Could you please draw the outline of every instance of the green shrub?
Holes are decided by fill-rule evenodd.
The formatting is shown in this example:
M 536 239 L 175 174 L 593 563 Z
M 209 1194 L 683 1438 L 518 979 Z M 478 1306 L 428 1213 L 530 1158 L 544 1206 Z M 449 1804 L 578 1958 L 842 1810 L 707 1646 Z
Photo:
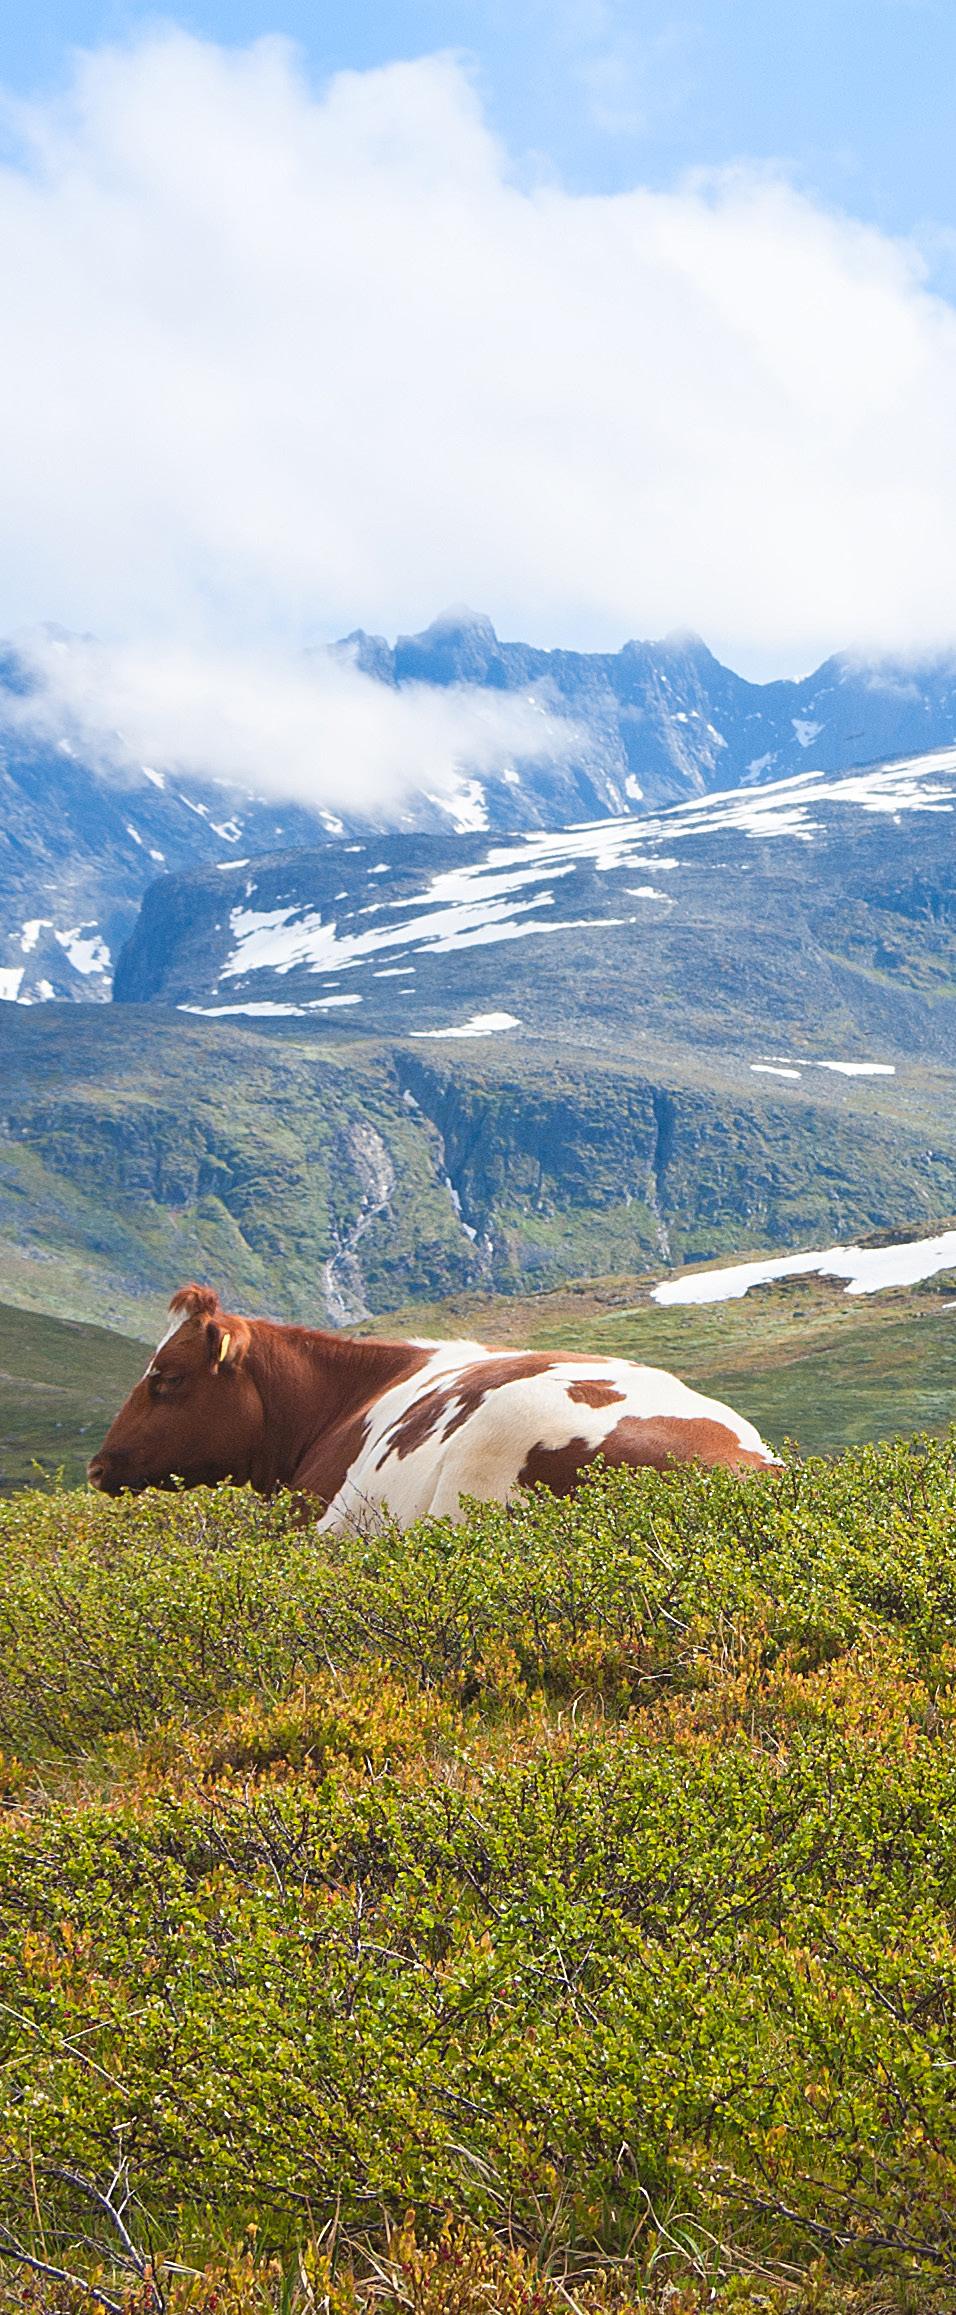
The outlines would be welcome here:
M 0 1737 L 5 1753 L 0 1831 L 0 2244 L 87 2277 L 122 2304 L 124 2244 L 102 2196 L 125 2193 L 142 2265 L 129 2306 L 149 2309 L 153 2260 L 170 2310 L 390 2307 L 625 2310 L 938 2308 L 956 2297 L 956 1442 L 871 1450 L 776 1479 L 600 1474 L 574 1500 L 474 1507 L 466 1521 L 334 1545 L 244 1491 L 106 1502 L 85 1495 L 23 1496 L 0 1508 Z M 9 2259 L 11 2307 L 32 2288 Z

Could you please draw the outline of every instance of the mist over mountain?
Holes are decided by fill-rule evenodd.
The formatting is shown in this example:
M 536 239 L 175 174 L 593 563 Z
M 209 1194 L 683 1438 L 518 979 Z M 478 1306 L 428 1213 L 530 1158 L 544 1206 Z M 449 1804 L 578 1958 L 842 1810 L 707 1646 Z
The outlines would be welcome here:
M 956 657 L 952 653 L 916 661 L 885 659 L 868 663 L 835 654 L 805 679 L 752 683 L 721 664 L 698 635 L 680 632 L 655 642 L 628 641 L 616 654 L 543 649 L 499 640 L 488 618 L 459 609 L 442 616 L 420 635 L 399 637 L 394 645 L 359 630 L 346 640 L 360 666 L 383 682 L 479 685 L 504 691 L 538 692 L 584 727 L 591 743 L 582 753 L 582 770 L 607 796 L 607 808 L 618 812 L 641 800 L 653 807 L 719 788 L 747 785 L 813 767 L 831 771 L 944 745 L 956 736 Z
M 500 640 L 488 618 L 459 610 L 394 643 L 356 631 L 337 650 L 389 697 L 438 693 L 471 700 L 507 696 L 543 709 L 557 731 L 571 724 L 574 744 L 530 760 L 506 751 L 490 773 L 467 762 L 442 788 L 428 778 L 382 811 L 327 802 L 349 785 L 340 761 L 331 769 L 316 748 L 314 801 L 283 799 L 281 749 L 272 768 L 268 793 L 251 792 L 248 779 L 228 783 L 156 762 L 109 771 L 69 733 L 32 736 L 24 715 L 24 678 L 12 651 L 0 662 L 0 995 L 22 1001 L 105 999 L 110 993 L 114 963 L 148 887 L 160 876 L 381 832 L 518 833 L 658 809 L 719 790 L 932 749 L 956 739 L 956 660 L 862 664 L 837 656 L 803 680 L 752 684 L 721 665 L 698 638 L 685 634 L 604 654 L 542 649 Z

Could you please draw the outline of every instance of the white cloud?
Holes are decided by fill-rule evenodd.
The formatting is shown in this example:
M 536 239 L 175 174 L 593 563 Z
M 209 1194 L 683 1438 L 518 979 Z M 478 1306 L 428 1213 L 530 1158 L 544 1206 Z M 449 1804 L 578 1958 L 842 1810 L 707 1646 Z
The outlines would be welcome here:
M 539 700 L 460 685 L 441 690 L 419 683 L 392 689 L 362 673 L 348 655 L 325 650 L 306 657 L 274 647 L 259 651 L 170 643 L 101 645 L 87 640 L 38 636 L 22 650 L 37 688 L 25 697 L 8 699 L 4 714 L 35 734 L 68 744 L 102 769 L 119 773 L 155 763 L 183 773 L 197 773 L 306 801 L 386 810 L 409 790 L 460 790 L 462 770 L 480 774 L 502 768 L 514 754 L 526 759 L 563 757 L 578 737 L 573 723 L 552 715 Z
M 80 661 L 88 723 L 164 730 L 177 700 L 192 746 L 223 749 L 211 703 L 227 663 L 244 676 L 229 747 L 254 723 L 276 750 L 300 730 L 299 644 L 361 624 L 389 632 L 424 624 L 444 601 L 464 596 L 492 613 L 500 630 L 545 642 L 604 644 L 689 624 L 750 671 L 796 671 L 836 646 L 918 648 L 952 640 L 956 618 L 956 314 L 925 289 L 913 250 L 816 206 L 783 183 L 746 171 L 661 192 L 590 196 L 517 182 L 461 69 L 447 56 L 341 77 L 312 92 L 281 42 L 226 52 L 174 30 L 82 58 L 68 99 L 16 112 L 20 160 L 0 170 L 0 289 L 7 347 L 0 375 L 1 630 L 51 621 L 99 634 L 111 650 Z M 338 677 L 327 683 L 322 714 L 339 713 Z M 371 709 L 359 686 L 353 729 Z

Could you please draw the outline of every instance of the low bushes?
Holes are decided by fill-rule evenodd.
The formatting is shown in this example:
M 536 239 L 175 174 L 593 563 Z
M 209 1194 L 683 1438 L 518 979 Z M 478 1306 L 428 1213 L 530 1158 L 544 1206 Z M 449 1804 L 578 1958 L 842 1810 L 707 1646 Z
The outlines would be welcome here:
M 90 2306 L 89 2287 L 141 2311 L 368 2307 L 635 2310 L 943 2308 L 956 2302 L 956 1444 L 916 1441 L 767 1479 L 601 1474 L 569 1504 L 542 1497 L 370 1541 L 326 1544 L 277 1506 L 231 1491 L 112 1504 L 83 1495 L 23 1496 L 0 1508 L 0 2168 L 8 2305 Z

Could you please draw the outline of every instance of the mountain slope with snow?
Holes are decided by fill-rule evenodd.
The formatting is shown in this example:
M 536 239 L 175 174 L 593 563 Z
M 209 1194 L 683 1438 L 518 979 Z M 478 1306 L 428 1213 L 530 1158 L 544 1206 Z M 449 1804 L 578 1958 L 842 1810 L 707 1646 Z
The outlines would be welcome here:
M 497 1018 L 510 1036 L 566 1039 L 640 1053 L 648 1037 L 735 1054 L 743 1071 L 797 1078 L 805 1068 L 851 1072 L 861 1086 L 915 1054 L 947 1065 L 956 1054 L 956 749 L 848 775 L 806 774 L 754 790 L 721 793 L 653 815 L 617 819 L 496 843 L 486 838 L 376 837 L 160 881 L 150 892 L 115 977 L 117 1000 L 172 1004 L 220 1017 L 311 1018 L 366 1034 L 436 1039 Z
M 956 661 L 940 660 L 916 669 L 890 664 L 868 668 L 837 658 L 799 683 L 751 684 L 722 666 L 696 637 L 628 644 L 617 654 L 546 651 L 499 641 L 488 620 L 456 613 L 393 645 L 358 632 L 340 647 L 382 685 L 470 685 L 528 696 L 574 723 L 575 745 L 559 762 L 510 763 L 479 779 L 466 763 L 445 794 L 425 791 L 404 798 L 396 815 L 401 832 L 456 836 L 554 832 L 572 822 L 649 811 L 787 777 L 838 772 L 894 753 L 925 752 L 956 741 Z M 377 826 L 361 815 L 274 800 L 190 778 L 161 765 L 132 768 L 122 781 L 81 759 L 72 740 L 30 742 L 12 708 L 23 692 L 13 656 L 0 654 L 0 996 L 26 1001 L 108 998 L 114 958 L 130 933 L 144 892 L 163 873 L 197 870 L 273 851 L 313 849 L 332 838 L 365 841 Z

